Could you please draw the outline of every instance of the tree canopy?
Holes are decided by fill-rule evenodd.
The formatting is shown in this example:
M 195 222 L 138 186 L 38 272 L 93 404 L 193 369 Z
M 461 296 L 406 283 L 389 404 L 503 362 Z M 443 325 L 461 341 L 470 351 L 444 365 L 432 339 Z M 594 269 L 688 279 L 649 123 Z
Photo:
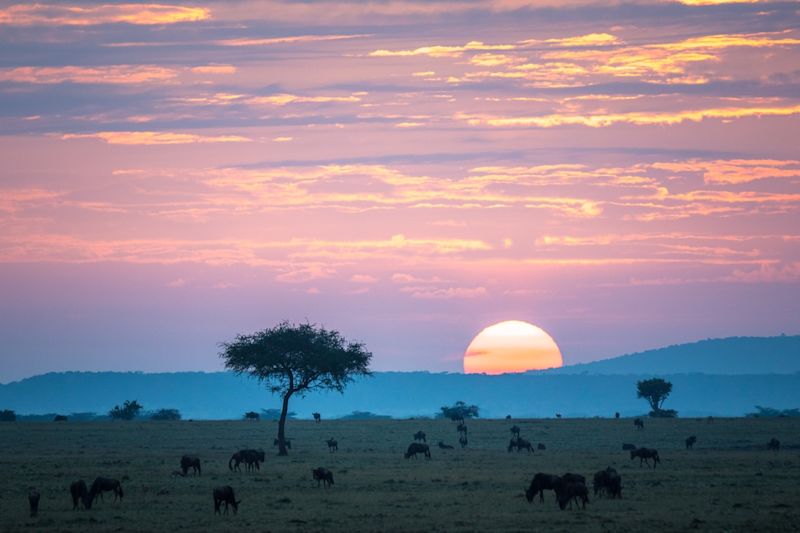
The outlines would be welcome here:
M 479 417 L 479 407 L 475 405 L 467 405 L 462 401 L 458 401 L 452 406 L 441 406 L 441 413 L 443 417 L 453 420 L 475 418 Z
M 248 374 L 265 384 L 270 391 L 283 397 L 278 436 L 280 455 L 288 455 L 285 445 L 285 423 L 288 413 L 289 398 L 295 394 L 302 396 L 313 390 L 333 390 L 341 393 L 355 377 L 370 375 L 369 366 L 372 356 L 363 343 L 346 341 L 338 332 L 308 323 L 298 324 L 283 322 L 276 326 L 248 335 L 238 335 L 233 342 L 222 343 L 220 356 L 228 369 L 238 374 Z
M 133 420 L 144 407 L 135 400 L 126 400 L 121 408 L 119 404 L 109 411 L 109 415 L 112 419 L 119 420 Z
M 672 414 L 674 417 L 675 412 L 671 410 L 665 412 L 662 408 L 663 403 L 668 397 L 672 390 L 672 384 L 660 378 L 654 378 L 646 380 L 637 381 L 637 398 L 642 398 L 648 401 L 652 409 L 651 416 L 662 416 L 665 414 Z
M 150 419 L 156 421 L 178 421 L 182 419 L 182 415 L 178 409 L 160 409 L 150 414 Z

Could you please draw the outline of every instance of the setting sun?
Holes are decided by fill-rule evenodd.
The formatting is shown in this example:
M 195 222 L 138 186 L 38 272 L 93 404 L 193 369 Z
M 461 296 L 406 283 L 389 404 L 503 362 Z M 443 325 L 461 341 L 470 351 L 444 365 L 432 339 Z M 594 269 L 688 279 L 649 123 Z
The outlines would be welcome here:
M 464 354 L 464 373 L 476 373 L 497 374 L 559 367 L 563 365 L 562 355 L 558 346 L 550 335 L 542 329 L 526 322 L 513 320 L 501 322 L 483 329 L 472 341 Z

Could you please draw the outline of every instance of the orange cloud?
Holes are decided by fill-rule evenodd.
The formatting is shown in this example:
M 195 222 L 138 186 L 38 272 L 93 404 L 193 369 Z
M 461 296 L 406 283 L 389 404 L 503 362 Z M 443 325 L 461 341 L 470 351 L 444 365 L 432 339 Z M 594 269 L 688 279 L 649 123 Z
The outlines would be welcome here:
M 396 57 L 419 56 L 442 57 L 457 57 L 468 51 L 485 51 L 512 50 L 516 48 L 516 45 L 510 44 L 502 44 L 492 45 L 486 44 L 480 41 L 471 41 L 463 45 L 457 45 L 445 46 L 441 45 L 425 46 L 407 50 L 389 50 L 383 49 L 372 51 L 368 55 L 372 57 Z
M 289 104 L 302 103 L 320 103 L 343 102 L 359 102 L 365 93 L 359 93 L 346 96 L 303 96 L 283 93 L 274 95 L 248 98 L 246 102 L 257 105 L 262 104 L 280 106 L 284 106 Z
M 94 6 L 79 5 L 37 4 L 16 4 L 0 11 L 0 24 L 21 26 L 50 25 L 82 26 L 115 23 L 122 23 L 138 25 L 162 25 L 206 20 L 210 18 L 210 10 L 206 8 L 158 4 L 106 4 Z
M 800 178 L 800 161 L 792 160 L 717 160 L 711 161 L 693 160 L 685 162 L 654 163 L 651 167 L 676 172 L 702 173 L 705 183 L 733 184 L 744 183 L 765 179 L 782 178 Z
M 144 131 L 121 131 L 119 132 L 101 132 L 85 134 L 65 134 L 60 137 L 64 140 L 79 139 L 99 139 L 109 144 L 132 145 L 167 145 L 178 144 L 211 143 L 248 142 L 253 140 L 245 137 L 232 135 L 222 136 L 208 136 L 184 133 Z
M 353 39 L 369 37 L 372 34 L 341 34 L 337 35 L 303 35 L 272 38 L 255 39 L 249 38 L 228 39 L 213 41 L 217 44 L 223 46 L 233 46 L 237 47 L 248 46 L 267 46 L 285 44 L 332 41 Z
M 112 66 L 86 67 L 71 66 L 57 67 L 19 67 L 8 69 L 0 69 L 0 81 L 8 81 L 20 83 L 45 84 L 54 84 L 66 82 L 85 84 L 129 84 L 162 83 L 174 81 L 178 74 L 178 70 L 150 65 L 114 65 Z

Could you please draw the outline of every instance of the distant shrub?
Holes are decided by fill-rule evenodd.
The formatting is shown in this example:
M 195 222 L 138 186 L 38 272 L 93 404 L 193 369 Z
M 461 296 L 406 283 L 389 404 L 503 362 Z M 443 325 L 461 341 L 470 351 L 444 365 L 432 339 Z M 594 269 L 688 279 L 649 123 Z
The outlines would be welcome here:
M 366 420 L 370 419 L 377 420 L 385 420 L 393 418 L 388 415 L 381 415 L 366 411 L 353 411 L 351 414 L 340 417 L 341 420 Z
M 755 406 L 757 411 L 753 413 L 749 413 L 745 416 L 752 417 L 800 417 L 800 409 L 796 408 L 792 409 L 785 409 L 781 410 L 775 408 L 758 406 Z
M 252 420 L 256 421 L 260 420 L 260 416 L 257 412 L 251 411 L 244 413 L 244 419 L 247 420 Z
M 677 411 L 672 409 L 658 409 L 660 410 L 650 411 L 649 416 L 655 418 L 676 418 L 678 415 Z
M 449 407 L 445 406 L 441 407 L 441 416 L 452 420 L 456 420 L 461 418 L 466 419 L 475 418 L 479 417 L 479 407 L 475 405 L 467 405 L 462 401 L 457 401 L 454 405 Z
M 181 420 L 182 417 L 178 409 L 159 409 L 150 415 L 150 419 L 156 421 L 176 421 Z
M 68 417 L 64 415 L 55 415 L 53 419 L 54 422 L 66 422 L 68 419 Z
M 0 422 L 13 422 L 17 420 L 16 412 L 12 410 L 2 410 L 0 413 Z
M 109 412 L 109 416 L 114 420 L 133 420 L 143 408 L 136 400 L 130 401 L 130 400 L 126 400 L 121 408 L 118 404 Z
M 261 409 L 261 418 L 265 420 L 276 421 L 280 419 L 281 411 L 280 409 Z M 290 411 L 287 414 L 287 419 L 296 419 L 296 412 Z

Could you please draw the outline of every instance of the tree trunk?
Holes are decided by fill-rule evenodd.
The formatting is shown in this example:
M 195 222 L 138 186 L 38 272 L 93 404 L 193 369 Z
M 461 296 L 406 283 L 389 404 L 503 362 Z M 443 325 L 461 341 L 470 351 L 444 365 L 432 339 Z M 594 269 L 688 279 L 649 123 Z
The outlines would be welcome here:
M 287 456 L 288 452 L 286 447 L 285 436 L 285 424 L 287 416 L 289 403 L 289 399 L 293 391 L 290 389 L 283 397 L 281 416 L 279 420 L 278 436 L 279 450 L 279 456 Z

